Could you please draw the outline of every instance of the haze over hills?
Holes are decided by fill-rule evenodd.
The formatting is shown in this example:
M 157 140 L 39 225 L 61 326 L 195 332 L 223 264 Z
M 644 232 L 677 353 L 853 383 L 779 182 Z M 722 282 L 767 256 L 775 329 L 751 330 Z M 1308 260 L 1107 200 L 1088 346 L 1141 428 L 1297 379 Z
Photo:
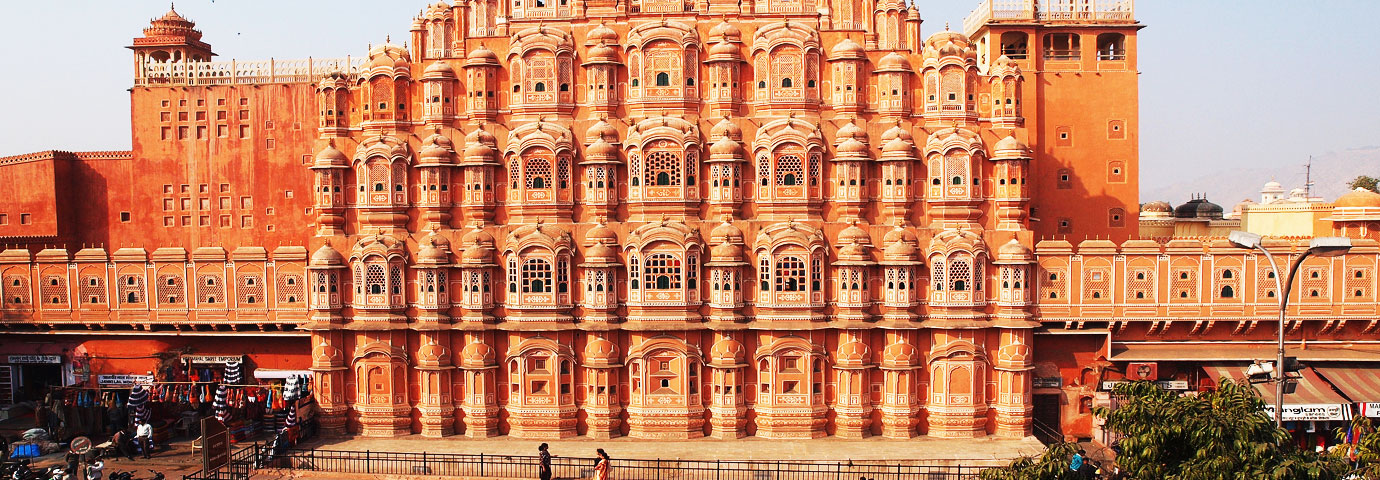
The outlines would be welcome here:
M 1286 191 L 1304 187 L 1306 158 L 1301 158 L 1295 164 L 1279 167 L 1208 171 L 1198 176 L 1186 176 L 1180 181 L 1169 184 L 1144 186 L 1140 195 L 1141 203 L 1163 199 L 1173 205 L 1179 205 L 1189 200 L 1192 195 L 1205 194 L 1208 199 L 1230 211 L 1232 206 L 1245 199 L 1259 201 L 1261 187 L 1267 182 L 1273 180 L 1281 183 Z M 1380 176 L 1380 146 L 1366 146 L 1341 151 L 1329 152 L 1314 156 L 1312 164 L 1313 195 L 1331 201 L 1349 190 L 1347 183 L 1359 175 Z M 1143 164 L 1141 168 L 1152 168 Z

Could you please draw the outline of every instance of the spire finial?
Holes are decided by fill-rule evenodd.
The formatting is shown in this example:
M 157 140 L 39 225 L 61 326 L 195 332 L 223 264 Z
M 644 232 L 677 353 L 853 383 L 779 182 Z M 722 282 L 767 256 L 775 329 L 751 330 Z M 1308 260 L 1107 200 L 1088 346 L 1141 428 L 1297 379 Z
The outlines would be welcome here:
M 946 32 L 950 30 L 949 22 L 946 21 L 945 26 L 945 30 Z
M 391 43 L 391 35 L 386 35 L 386 43 Z

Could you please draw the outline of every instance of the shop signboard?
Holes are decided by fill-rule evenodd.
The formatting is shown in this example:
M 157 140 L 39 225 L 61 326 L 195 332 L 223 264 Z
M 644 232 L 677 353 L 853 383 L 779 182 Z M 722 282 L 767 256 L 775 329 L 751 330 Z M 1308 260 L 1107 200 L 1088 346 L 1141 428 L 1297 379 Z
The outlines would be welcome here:
M 1057 376 L 1051 377 L 1037 377 L 1033 378 L 1032 383 L 1034 388 L 1060 388 L 1062 385 L 1062 378 Z
M 202 444 L 202 467 L 204 472 L 211 472 L 228 464 L 230 456 L 230 448 L 228 431 L 224 424 L 214 417 L 206 417 L 201 420 Z
M 182 360 L 189 363 L 196 364 L 224 364 L 230 362 L 240 362 L 244 359 L 242 355 L 182 355 Z
M 1345 404 L 1285 404 L 1282 416 L 1282 421 L 1315 421 L 1348 420 L 1350 416 L 1349 405 Z M 1273 418 L 1276 405 L 1268 404 L 1262 409 L 1266 415 Z
M 1363 416 L 1368 417 L 1380 417 L 1380 402 L 1367 402 L 1361 404 L 1361 411 Z
M 101 387 L 130 387 L 136 385 L 151 385 L 154 379 L 152 375 L 107 374 L 102 374 L 97 376 L 97 384 Z
M 62 360 L 60 355 L 8 355 L 7 359 L 9 364 L 61 364 Z
M 1153 382 L 1160 388 L 1164 390 L 1188 390 L 1189 388 L 1187 380 L 1162 380 Z M 1127 383 L 1127 380 L 1111 380 L 1101 382 L 1101 389 L 1105 391 L 1112 391 L 1119 383 Z

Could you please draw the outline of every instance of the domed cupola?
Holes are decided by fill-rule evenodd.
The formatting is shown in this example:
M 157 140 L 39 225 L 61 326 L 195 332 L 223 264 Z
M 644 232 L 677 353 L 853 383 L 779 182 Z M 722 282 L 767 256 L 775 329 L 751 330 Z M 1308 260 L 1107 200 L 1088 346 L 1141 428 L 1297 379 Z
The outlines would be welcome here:
M 1221 206 L 1209 201 L 1204 197 L 1196 197 L 1174 209 L 1174 217 L 1180 219 L 1211 220 L 1218 220 L 1222 219 L 1224 210 Z

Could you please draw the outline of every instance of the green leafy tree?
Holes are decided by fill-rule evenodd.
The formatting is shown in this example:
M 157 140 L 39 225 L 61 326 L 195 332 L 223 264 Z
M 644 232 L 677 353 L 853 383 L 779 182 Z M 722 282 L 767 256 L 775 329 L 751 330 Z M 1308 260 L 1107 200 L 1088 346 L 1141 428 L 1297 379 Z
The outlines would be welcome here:
M 1222 379 L 1216 390 L 1189 395 L 1161 389 L 1149 382 L 1120 383 L 1112 394 L 1125 396 L 1126 400 L 1115 410 L 1102 407 L 1094 409 L 1095 414 L 1106 419 L 1105 428 L 1123 434 L 1116 463 L 1134 479 L 1267 479 L 1338 479 L 1346 467 L 1338 460 L 1295 448 L 1288 432 L 1276 427 L 1270 417 L 1261 413 L 1265 403 L 1251 385 Z
M 981 480 L 1076 480 L 1080 478 L 1077 473 L 1069 469 L 1070 460 L 1079 447 L 1074 443 L 1059 443 L 1048 446 L 1043 454 L 1039 458 L 1029 457 L 1023 457 L 1016 460 L 1006 467 L 983 470 L 980 474 Z
M 1354 446 L 1347 444 L 1348 440 L 1347 429 L 1342 428 L 1336 429 L 1337 439 L 1344 443 L 1331 451 L 1331 455 L 1336 459 L 1347 464 L 1352 468 L 1351 472 L 1359 478 L 1372 479 L 1380 478 L 1380 431 L 1369 418 L 1362 416 L 1355 416 L 1352 421 L 1350 427 L 1356 439 Z
M 1132 382 L 1119 384 L 1112 393 L 1123 398 L 1117 409 L 1095 408 L 1092 412 L 1105 420 L 1104 428 L 1122 434 L 1115 462 L 1130 479 L 1159 480 L 1226 480 L 1230 479 L 1325 480 L 1341 479 L 1349 469 L 1341 457 L 1316 455 L 1293 445 L 1287 432 L 1276 427 L 1270 417 L 1261 413 L 1265 404 L 1253 387 L 1223 378 L 1216 390 L 1186 395 L 1162 389 L 1150 382 Z M 982 472 L 983 480 L 1063 480 L 1075 477 L 1067 470 L 1068 460 L 1077 446 L 1053 445 L 1039 458 L 1022 458 L 1003 468 Z M 1375 444 L 1380 448 L 1380 435 Z
M 1351 189 L 1362 188 L 1375 192 L 1380 192 L 1380 184 L 1380 179 L 1365 175 L 1360 175 L 1347 184 Z

